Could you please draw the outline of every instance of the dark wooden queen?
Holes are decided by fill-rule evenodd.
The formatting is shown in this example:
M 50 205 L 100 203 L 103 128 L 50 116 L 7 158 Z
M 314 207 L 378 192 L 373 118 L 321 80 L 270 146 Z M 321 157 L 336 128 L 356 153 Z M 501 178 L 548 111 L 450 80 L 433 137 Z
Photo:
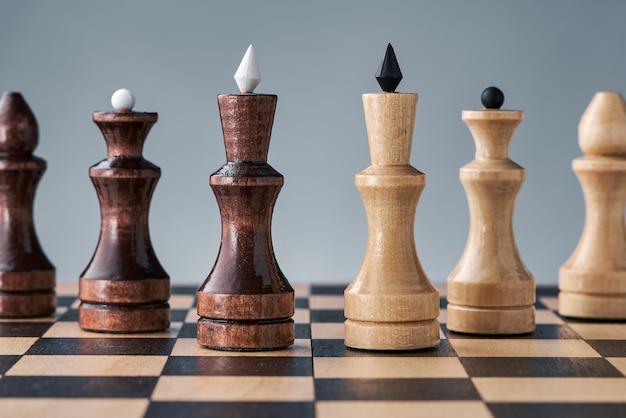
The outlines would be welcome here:
M 218 95 L 218 102 L 227 158 L 227 163 L 210 176 L 210 185 L 216 197 L 222 221 L 221 246 L 213 269 L 198 291 L 198 311 L 197 340 L 200 345 L 221 350 L 248 351 L 277 349 L 291 345 L 294 340 L 294 291 L 281 271 L 275 258 L 271 236 L 271 222 L 274 205 L 283 183 L 283 177 L 266 162 L 277 99 L 276 95 L 246 94 Z
M 3 94 L 0 104 L 0 317 L 34 317 L 51 315 L 55 309 L 55 269 L 42 250 L 35 232 L 33 220 L 33 204 L 36 188 L 46 168 L 46 162 L 32 154 L 38 143 L 38 126 L 34 115 L 20 93 L 12 92 Z
M 105 332 L 146 332 L 167 329 L 170 323 L 170 310 L 168 302 L 170 294 L 169 277 L 157 259 L 150 240 L 148 225 L 148 214 L 151 197 L 161 173 L 160 168 L 144 159 L 142 155 L 143 144 L 150 129 L 157 120 L 157 113 L 144 113 L 127 110 L 120 112 L 94 112 L 93 119 L 103 134 L 107 144 L 108 157 L 90 168 L 89 174 L 98 195 L 101 209 L 101 227 L 98 245 L 92 258 L 79 280 L 79 295 L 81 302 L 79 309 L 79 326 L 84 329 Z

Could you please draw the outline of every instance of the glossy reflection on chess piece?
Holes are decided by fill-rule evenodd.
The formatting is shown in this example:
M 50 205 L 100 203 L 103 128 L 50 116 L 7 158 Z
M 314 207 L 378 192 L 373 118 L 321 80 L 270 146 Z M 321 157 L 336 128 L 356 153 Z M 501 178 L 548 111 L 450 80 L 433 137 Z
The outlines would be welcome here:
M 505 98 L 499 89 L 491 87 L 482 92 L 482 100 L 486 110 L 462 111 L 462 118 L 468 125 L 473 135 L 476 146 L 476 158 L 460 170 L 460 178 L 466 191 L 470 212 L 470 229 L 466 248 L 458 264 L 448 279 L 447 329 L 454 331 L 477 334 L 516 334 L 532 332 L 535 326 L 535 281 L 522 261 L 515 240 L 513 228 L 513 215 L 516 198 L 525 177 L 525 170 L 509 158 L 509 145 L 515 129 L 523 119 L 523 111 L 499 110 Z
M 210 176 L 210 185 L 216 197 L 222 221 L 221 247 L 213 269 L 198 291 L 198 311 L 197 338 L 198 344 L 212 349 L 243 351 L 272 350 L 288 346 L 294 343 L 294 291 L 281 271 L 275 258 L 271 237 L 271 222 L 274 205 L 283 184 L 283 177 L 266 162 L 277 99 L 275 95 L 255 94 L 251 92 L 260 79 L 254 58 L 251 46 L 239 68 L 252 69 L 248 72 L 237 73 L 235 78 L 242 94 L 218 95 L 218 102 L 226 152 L 227 163 Z M 251 83 L 247 76 L 258 79 Z
M 79 280 L 79 295 L 81 302 L 79 309 L 79 326 L 84 329 L 96 331 L 121 333 L 157 331 L 166 329 L 170 322 L 170 310 L 168 302 L 170 291 L 169 277 L 157 259 L 150 240 L 148 225 L 149 204 L 161 172 L 159 168 L 143 158 L 142 153 L 144 142 L 151 127 L 157 120 L 157 113 L 132 112 L 133 95 L 117 91 L 111 100 L 117 112 L 94 112 L 93 119 L 102 132 L 107 143 L 108 157 L 90 168 L 89 173 L 99 198 L 101 209 L 101 222 L 100 237 L 94 255 Z
M 426 183 L 425 175 L 409 165 L 418 95 L 414 93 L 393 93 L 402 77 L 390 44 L 377 75 L 377 79 L 384 93 L 363 94 L 363 101 L 372 165 L 355 176 L 355 183 L 364 201 L 368 222 L 368 238 L 365 256 L 359 271 L 354 279 L 345 291 L 345 345 L 354 348 L 376 350 L 409 350 L 436 346 L 440 340 L 440 330 L 437 318 L 439 314 L 439 293 L 429 280 L 417 256 L 414 237 L 414 220 L 418 201 Z
M 585 155 L 573 161 L 572 166 L 582 186 L 586 204 L 586 220 L 581 238 L 574 252 L 560 270 L 558 310 L 561 315 L 570 317 L 596 319 L 626 319 L 626 230 L 624 214 L 626 205 L 626 104 L 621 94 L 614 92 L 598 92 L 594 97 L 579 122 L 579 144 Z
M 0 104 L 0 317 L 34 317 L 51 315 L 55 309 L 55 269 L 43 252 L 35 232 L 33 220 L 33 206 L 36 188 L 46 168 L 46 162 L 32 154 L 38 143 L 38 127 L 35 117 L 20 93 L 12 92 L 3 94 Z

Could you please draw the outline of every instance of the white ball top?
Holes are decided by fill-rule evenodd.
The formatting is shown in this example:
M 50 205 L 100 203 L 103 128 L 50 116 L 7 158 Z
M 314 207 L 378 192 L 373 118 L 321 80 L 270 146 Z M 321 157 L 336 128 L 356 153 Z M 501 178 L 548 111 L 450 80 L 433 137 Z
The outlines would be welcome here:
M 132 92 L 126 89 L 122 88 L 115 91 L 111 98 L 111 103 L 116 112 L 126 112 L 131 111 L 135 103 L 135 98 Z

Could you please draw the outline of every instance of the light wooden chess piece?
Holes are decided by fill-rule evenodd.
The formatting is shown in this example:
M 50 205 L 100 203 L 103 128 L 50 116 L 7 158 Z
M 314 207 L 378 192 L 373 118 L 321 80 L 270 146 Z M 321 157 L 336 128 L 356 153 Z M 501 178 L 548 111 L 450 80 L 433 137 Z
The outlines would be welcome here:
M 448 279 L 447 328 L 452 331 L 479 334 L 515 334 L 533 332 L 535 324 L 535 280 L 524 265 L 516 246 L 513 229 L 513 217 L 515 201 L 525 177 L 524 169 L 509 159 L 509 143 L 516 128 L 525 116 L 522 111 L 498 110 L 505 98 L 499 89 L 491 87 L 483 91 L 483 103 L 487 109 L 474 111 L 462 111 L 462 118 L 469 126 L 476 144 L 476 159 L 460 169 L 460 178 L 465 188 L 469 203 L 471 221 L 468 241 L 464 253 L 457 266 Z
M 414 238 L 414 221 L 417 203 L 426 182 L 424 174 L 409 165 L 415 114 L 418 95 L 413 93 L 393 93 L 402 76 L 390 44 L 377 78 L 384 92 L 375 94 L 363 94 L 363 101 L 371 155 L 372 165 L 357 175 L 355 183 L 364 200 L 368 221 L 368 241 L 365 256 L 359 272 L 345 292 L 345 345 L 354 348 L 377 350 L 401 350 L 416 349 L 436 346 L 439 342 L 439 293 L 428 279 L 417 256 Z
M 598 92 L 594 97 L 579 122 L 579 145 L 586 155 L 573 161 L 572 166 L 578 177 L 584 192 L 586 204 L 586 220 L 582 236 L 576 249 L 570 258 L 560 269 L 558 310 L 561 315 L 571 317 L 601 319 L 626 319 L 626 234 L 624 214 L 626 203 L 626 104 L 621 94 L 614 92 Z

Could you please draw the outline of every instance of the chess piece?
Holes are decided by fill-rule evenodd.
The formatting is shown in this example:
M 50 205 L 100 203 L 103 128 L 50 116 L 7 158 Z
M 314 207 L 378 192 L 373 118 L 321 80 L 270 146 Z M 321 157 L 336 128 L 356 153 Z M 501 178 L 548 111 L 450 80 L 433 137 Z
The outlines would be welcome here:
M 255 94 L 252 90 L 260 80 L 252 48 L 250 46 L 239 68 L 250 68 L 253 72 L 238 72 L 235 78 L 242 94 L 218 95 L 218 101 L 227 159 L 227 163 L 210 176 L 210 185 L 216 197 L 222 221 L 221 247 L 213 269 L 196 294 L 199 319 L 197 326 L 197 340 L 199 345 L 219 350 L 248 351 L 271 350 L 288 346 L 294 343 L 294 291 L 281 271 L 274 255 L 271 237 L 271 222 L 274 205 L 283 183 L 283 176 L 266 163 L 277 98 L 275 95 Z M 257 80 L 252 82 L 247 79 L 248 74 Z
M 368 220 L 368 238 L 365 256 L 358 274 L 345 291 L 345 343 L 348 347 L 373 350 L 409 350 L 436 346 L 439 342 L 439 294 L 436 288 L 431 284 L 418 259 L 414 239 L 414 221 L 417 203 L 426 182 L 425 175 L 410 165 L 410 155 L 418 95 L 414 93 L 393 93 L 402 76 L 390 44 L 377 76 L 380 86 L 386 92 L 362 95 L 363 101 L 372 165 L 355 176 L 355 183 L 363 199 Z
M 108 148 L 108 157 L 90 168 L 89 174 L 98 195 L 101 209 L 101 222 L 100 237 L 94 255 L 79 280 L 79 297 L 81 301 L 78 322 L 80 327 L 87 330 L 118 333 L 159 331 L 168 328 L 170 321 L 170 310 L 168 302 L 170 293 L 169 278 L 156 257 L 150 239 L 148 225 L 149 204 L 155 187 L 161 173 L 159 168 L 142 157 L 143 144 L 150 129 L 157 120 L 157 113 L 133 112 L 132 108 L 134 101 L 132 94 L 118 91 L 113 96 L 112 103 L 116 108 L 116 112 L 94 112 L 93 119 L 103 133 Z
M 470 228 L 468 240 L 464 253 L 455 269 L 448 278 L 447 329 L 454 331 L 477 334 L 516 334 L 533 332 L 535 324 L 535 281 L 521 259 L 515 241 L 513 229 L 513 217 L 515 201 L 525 177 L 524 169 L 509 159 L 509 144 L 515 129 L 523 119 L 523 111 L 499 110 L 504 98 L 502 91 L 490 86 L 482 95 L 484 110 L 462 111 L 462 117 L 472 132 L 476 146 L 476 159 L 460 169 L 460 178 L 466 191 L 470 210 Z
M 560 269 L 558 309 L 562 316 L 595 319 L 626 319 L 626 234 L 624 212 L 626 205 L 626 104 L 621 94 L 614 92 L 598 92 L 594 97 L 581 118 L 579 125 L 579 145 L 586 155 L 573 161 L 572 166 L 578 177 L 584 192 L 586 204 L 586 221 L 580 242 L 571 257 Z
M 38 127 L 35 117 L 20 93 L 4 93 L 0 101 L 0 317 L 34 317 L 51 315 L 55 309 L 55 269 L 43 252 L 35 232 L 33 221 L 33 202 L 37 185 L 46 168 L 46 161 L 32 155 L 38 143 Z

